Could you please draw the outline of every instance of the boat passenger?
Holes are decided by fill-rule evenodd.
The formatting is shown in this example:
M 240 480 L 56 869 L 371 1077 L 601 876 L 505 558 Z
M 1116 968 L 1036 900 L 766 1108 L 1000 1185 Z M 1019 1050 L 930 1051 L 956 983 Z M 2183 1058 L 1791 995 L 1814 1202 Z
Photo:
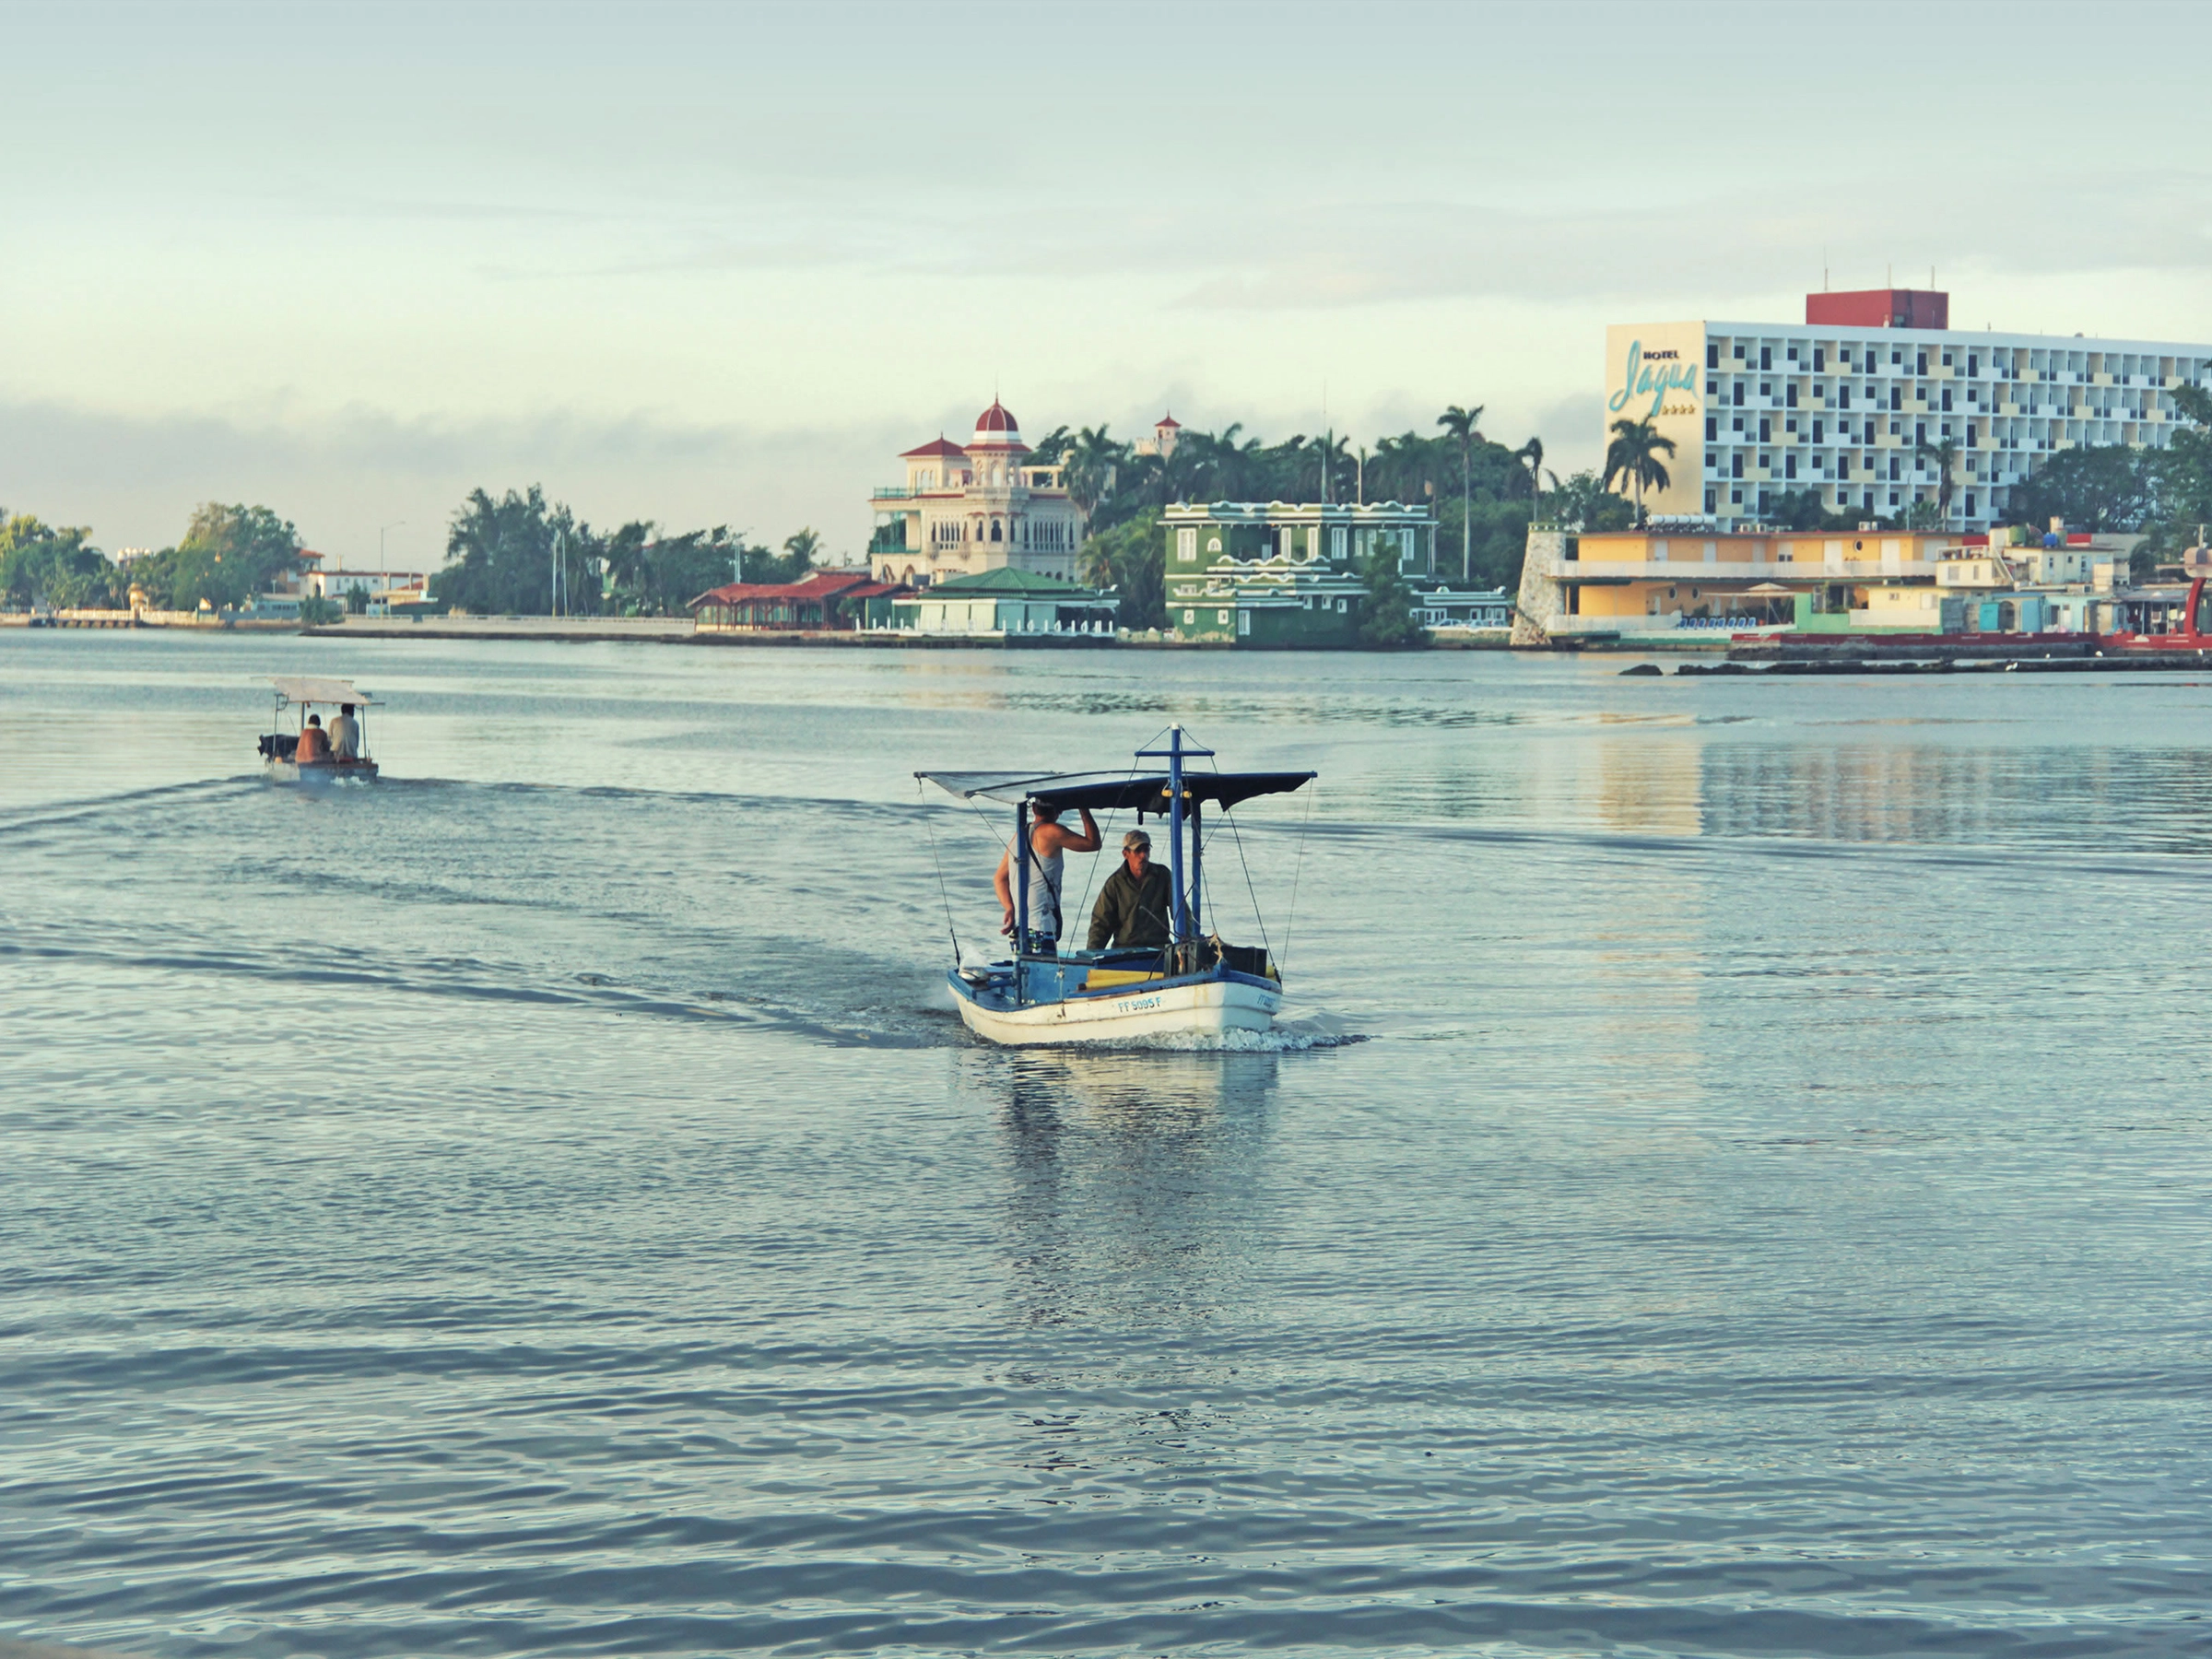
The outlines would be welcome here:
M 1080 809 L 1082 830 L 1078 835 L 1057 823 L 1062 808 L 1041 803 L 1032 808 L 1036 821 L 1030 831 L 1031 856 L 1029 862 L 1028 934 L 1019 945 L 1023 955 L 1055 955 L 1062 927 L 1063 853 L 1066 852 L 1096 852 L 1103 842 L 1089 809 Z M 1001 932 L 1012 935 L 1017 923 L 1012 883 L 1013 849 L 1009 846 L 994 872 L 994 886 L 1004 911 Z
M 331 758 L 329 739 L 322 727 L 319 715 L 310 713 L 306 726 L 302 729 L 293 758 L 296 762 L 327 761 Z
M 350 703 L 341 704 L 341 712 L 331 724 L 328 734 L 333 759 L 341 764 L 359 762 L 359 755 L 360 729 L 354 716 L 354 705 Z
M 1150 838 L 1144 830 L 1133 830 L 1124 837 L 1122 865 L 1106 881 L 1095 904 L 1088 933 L 1088 948 L 1094 951 L 1106 947 L 1160 948 L 1169 945 L 1172 895 L 1171 877 L 1167 869 L 1150 863 Z

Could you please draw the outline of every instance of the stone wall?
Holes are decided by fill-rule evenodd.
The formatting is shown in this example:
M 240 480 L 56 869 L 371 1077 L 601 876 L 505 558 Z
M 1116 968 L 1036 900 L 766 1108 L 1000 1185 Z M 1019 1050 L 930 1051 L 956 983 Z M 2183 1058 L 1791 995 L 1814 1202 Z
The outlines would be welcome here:
M 1566 590 L 1559 579 L 1570 538 L 1565 530 L 1549 524 L 1532 524 L 1526 538 L 1524 567 L 1510 643 L 1516 648 L 1547 648 L 1554 644 L 1553 625 L 1565 612 Z

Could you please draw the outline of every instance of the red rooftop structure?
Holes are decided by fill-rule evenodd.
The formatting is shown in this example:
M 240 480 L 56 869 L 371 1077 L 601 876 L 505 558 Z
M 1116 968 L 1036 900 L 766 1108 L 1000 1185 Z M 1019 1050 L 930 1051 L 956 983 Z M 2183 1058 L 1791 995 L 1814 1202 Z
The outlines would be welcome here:
M 1808 325 L 1829 325 L 1858 328 L 1887 327 L 1947 330 L 1948 295 L 1945 291 L 1886 288 L 1806 295 L 1806 321 Z
M 887 601 L 912 594 L 904 585 L 877 582 L 866 571 L 818 571 L 794 583 L 732 583 L 711 591 L 689 602 L 697 629 L 703 631 L 761 629 L 783 631 L 852 631 L 859 629 L 872 601 Z

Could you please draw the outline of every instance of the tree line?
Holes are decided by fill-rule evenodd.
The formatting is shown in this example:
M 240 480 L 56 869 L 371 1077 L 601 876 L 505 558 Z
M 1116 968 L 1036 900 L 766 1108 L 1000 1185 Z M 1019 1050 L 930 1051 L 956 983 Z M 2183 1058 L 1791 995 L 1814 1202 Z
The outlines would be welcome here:
M 801 579 L 819 559 L 821 536 L 807 527 L 786 538 L 780 552 L 753 543 L 724 526 L 666 535 L 651 521 L 629 521 L 611 531 L 597 531 L 535 487 L 494 498 L 481 488 L 472 492 L 448 526 L 447 562 L 429 581 L 432 600 L 479 614 L 550 614 L 557 599 L 563 614 L 679 616 L 700 593 L 734 580 L 779 582 Z M 89 526 L 51 526 L 33 515 L 0 512 L 0 599 L 16 607 L 124 608 L 135 586 L 155 610 L 239 609 L 302 570 L 304 547 L 294 524 L 265 506 L 209 502 L 196 509 L 178 543 L 119 565 L 91 543 Z
M 494 498 L 482 488 L 472 491 L 449 527 L 446 565 L 430 578 L 431 599 L 477 614 L 547 615 L 555 611 L 576 616 L 672 616 L 685 614 L 691 601 L 711 589 L 736 581 L 779 583 L 798 581 L 818 565 L 821 535 L 809 526 L 786 536 L 780 553 L 724 526 L 667 534 L 653 521 L 633 520 L 604 532 L 577 518 L 564 503 L 548 503 L 540 486 Z

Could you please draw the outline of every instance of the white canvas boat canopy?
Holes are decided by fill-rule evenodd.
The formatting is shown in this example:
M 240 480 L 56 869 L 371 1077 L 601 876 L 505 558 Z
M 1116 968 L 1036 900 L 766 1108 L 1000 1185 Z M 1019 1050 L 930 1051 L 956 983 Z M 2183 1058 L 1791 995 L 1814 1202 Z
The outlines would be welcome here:
M 359 690 L 350 682 L 342 679 L 307 677 L 266 677 L 282 701 L 293 704 L 345 704 L 368 705 L 373 700 L 369 694 Z

